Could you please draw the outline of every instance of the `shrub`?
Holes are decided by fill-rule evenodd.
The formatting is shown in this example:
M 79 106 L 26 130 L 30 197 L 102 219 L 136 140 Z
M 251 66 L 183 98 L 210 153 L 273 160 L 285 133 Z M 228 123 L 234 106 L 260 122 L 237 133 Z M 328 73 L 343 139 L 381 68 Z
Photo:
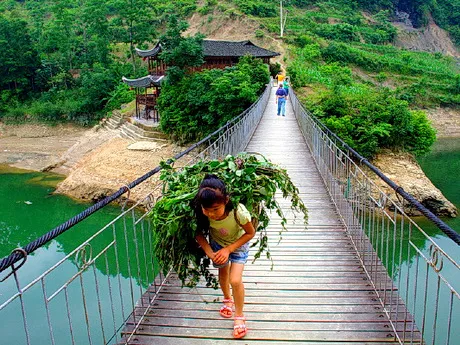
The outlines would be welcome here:
M 258 38 L 263 38 L 265 35 L 264 31 L 263 31 L 259 29 L 258 28 L 255 32 L 255 37 Z
M 129 88 L 129 86 L 124 83 L 121 83 L 116 86 L 115 90 L 114 90 L 109 93 L 109 97 L 106 104 L 105 111 L 109 111 L 120 108 L 122 104 L 128 103 L 132 101 L 135 97 L 135 92 Z
M 272 3 L 268 3 L 264 1 L 258 0 L 235 0 L 236 4 L 241 11 L 246 14 L 261 17 L 274 17 L 277 15 L 277 11 L 276 4 Z
M 365 157 L 371 157 L 377 153 L 380 148 L 397 148 L 404 149 L 418 155 L 429 151 L 434 139 L 434 131 L 423 113 L 410 111 L 407 102 L 396 98 L 395 95 L 384 89 L 377 92 L 370 91 L 354 94 L 350 94 L 347 89 L 336 85 L 333 89 L 323 95 L 323 99 L 313 107 L 314 113 L 318 114 L 327 127 L 334 132 L 352 147 Z
M 158 102 L 159 109 L 161 116 L 161 127 L 163 131 L 179 142 L 184 143 L 198 140 L 215 130 L 243 111 L 251 104 L 257 100 L 258 96 L 269 81 L 269 72 L 267 67 L 261 60 L 244 56 L 236 66 L 223 70 L 215 69 L 187 75 L 175 84 L 164 83 Z
M 277 62 L 275 63 L 270 63 L 269 67 L 269 71 L 271 76 L 274 77 L 281 71 L 281 65 Z
M 408 136 L 405 144 L 405 148 L 409 151 L 413 153 L 418 156 L 423 155 L 429 152 L 432 145 L 436 139 L 436 132 L 430 124 L 424 111 L 417 110 L 419 111 L 411 111 L 411 119 L 409 125 L 411 129 L 408 133 Z

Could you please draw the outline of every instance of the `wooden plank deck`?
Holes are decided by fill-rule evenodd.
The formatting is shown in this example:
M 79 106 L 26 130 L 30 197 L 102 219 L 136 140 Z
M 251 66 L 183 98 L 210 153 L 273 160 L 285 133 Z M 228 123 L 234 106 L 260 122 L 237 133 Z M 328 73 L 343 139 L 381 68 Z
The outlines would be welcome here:
M 343 345 L 382 344 L 397 343 L 388 320 L 362 267 L 318 173 L 294 117 L 290 102 L 287 103 L 287 117 L 276 116 L 274 89 L 263 117 L 247 149 L 248 152 L 258 152 L 287 169 L 309 210 L 309 225 L 305 228 L 300 218 L 294 219 L 287 200 L 278 200 L 285 210 L 288 220 L 288 231 L 282 234 L 283 240 L 278 244 L 279 218 L 274 214 L 268 230 L 274 266 L 271 271 L 271 262 L 264 258 L 246 266 L 244 276 L 246 295 L 245 313 L 249 332 L 243 340 L 233 340 L 232 335 L 233 320 L 221 318 L 218 312 L 222 298 L 220 290 L 214 290 L 201 285 L 194 289 L 181 288 L 180 283 L 173 274 L 168 278 L 166 286 L 162 288 L 153 306 L 147 310 L 139 306 L 135 313 L 140 316 L 146 312 L 146 316 L 130 344 L 197 345 L 241 343 L 255 345 L 277 344 L 286 345 L 300 344 Z M 398 313 L 404 319 L 405 311 L 391 281 L 385 285 L 393 292 L 385 294 L 400 306 L 389 312 Z M 412 330 L 412 320 L 407 320 L 396 327 Z M 123 333 L 131 331 L 134 323 L 129 319 Z M 382 267 L 382 280 L 389 279 Z

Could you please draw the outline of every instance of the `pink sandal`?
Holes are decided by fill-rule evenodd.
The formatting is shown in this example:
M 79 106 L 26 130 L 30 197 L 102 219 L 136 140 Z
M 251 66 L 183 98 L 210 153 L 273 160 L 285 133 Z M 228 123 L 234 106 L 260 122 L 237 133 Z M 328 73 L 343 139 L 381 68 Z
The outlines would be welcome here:
M 222 317 L 227 318 L 231 318 L 233 314 L 233 310 L 232 307 L 234 302 L 233 301 L 231 298 L 224 298 L 223 301 L 224 305 L 221 307 L 219 312 Z M 232 303 L 232 306 L 227 305 L 224 303 Z
M 246 323 L 246 318 L 243 316 L 235 316 L 234 320 L 241 320 L 245 322 L 242 324 L 235 324 L 234 327 L 233 337 L 236 339 L 238 339 L 242 338 L 246 335 L 248 330 L 245 321 Z

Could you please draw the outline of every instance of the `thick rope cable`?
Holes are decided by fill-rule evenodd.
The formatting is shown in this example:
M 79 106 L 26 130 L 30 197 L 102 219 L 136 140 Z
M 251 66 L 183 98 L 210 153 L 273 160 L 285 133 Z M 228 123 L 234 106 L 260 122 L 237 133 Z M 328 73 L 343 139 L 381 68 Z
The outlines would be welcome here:
M 460 246 L 460 234 L 450 227 L 422 204 L 415 198 L 381 172 L 378 168 L 373 165 L 365 158 L 347 144 L 340 138 L 326 127 L 321 121 L 303 107 L 299 101 L 299 104 L 303 111 L 309 115 L 325 132 L 336 140 L 345 148 L 355 156 L 359 162 L 365 165 L 386 183 L 407 201 L 431 221 L 443 232 L 458 245 Z
M 75 225 L 104 207 L 121 196 L 128 191 L 146 180 L 161 170 L 160 165 L 152 170 L 128 184 L 120 188 L 119 190 L 103 199 L 50 231 L 27 245 L 21 249 L 28 255 L 50 241 L 71 228 Z M 268 86 L 267 88 L 258 101 L 253 104 L 238 116 L 230 120 L 224 125 L 198 142 L 194 144 L 185 150 L 179 153 L 167 161 L 168 164 L 186 155 L 204 143 L 209 141 L 218 134 L 227 130 L 229 126 L 241 119 L 245 115 L 261 100 L 268 89 Z M 11 254 L 0 261 L 0 273 L 26 256 L 22 252 L 15 250 Z

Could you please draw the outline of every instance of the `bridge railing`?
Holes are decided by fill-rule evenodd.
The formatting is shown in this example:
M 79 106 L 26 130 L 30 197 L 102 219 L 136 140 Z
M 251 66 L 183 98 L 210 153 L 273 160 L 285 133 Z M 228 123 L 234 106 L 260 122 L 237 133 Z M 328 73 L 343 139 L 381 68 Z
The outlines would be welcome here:
M 332 133 L 303 107 L 293 91 L 291 99 L 295 114 L 303 134 L 333 201 L 337 208 L 366 273 L 370 284 L 378 295 L 383 309 L 391 323 L 394 337 L 401 343 L 419 344 L 457 344 L 459 339 L 455 327 L 460 324 L 460 290 L 458 278 L 460 271 L 460 265 L 451 257 L 415 222 L 406 214 L 401 203 L 380 190 L 365 171 L 364 165 L 374 171 L 401 195 L 405 197 L 423 212 L 455 241 L 460 245 L 460 236 L 417 202 L 342 141 Z M 407 327 L 406 323 L 412 316 L 418 327 Z M 392 278 L 393 284 L 388 284 L 388 275 Z
M 128 319 L 134 332 L 144 316 L 143 312 L 152 304 L 161 288 L 165 278 L 155 261 L 155 254 L 152 247 L 154 231 L 151 227 L 147 212 L 161 195 L 161 186 L 157 178 L 159 166 L 81 213 L 24 247 L 15 249 L 12 254 L 0 261 L 0 318 L 1 344 L 51 344 L 55 345 L 112 344 L 128 342 L 132 334 L 120 334 Z M 174 157 L 175 165 L 182 166 L 192 163 L 199 159 L 212 159 L 241 152 L 247 145 L 262 116 L 269 99 L 272 86 L 268 85 L 259 100 L 241 114 L 213 133 Z M 41 263 L 42 271 L 32 272 L 27 262 L 34 260 L 33 252 L 46 245 L 59 246 L 59 238 L 76 225 L 86 227 L 91 226 L 86 219 L 92 214 L 114 201 L 122 205 L 121 211 L 107 224 L 93 230 L 85 229 L 91 236 L 80 243 L 75 243 L 73 249 L 51 264 L 47 262 Z M 126 201 L 134 188 L 149 179 L 153 179 L 155 186 L 150 193 L 130 207 L 126 207 Z M 19 333 L 17 325 L 21 325 Z

